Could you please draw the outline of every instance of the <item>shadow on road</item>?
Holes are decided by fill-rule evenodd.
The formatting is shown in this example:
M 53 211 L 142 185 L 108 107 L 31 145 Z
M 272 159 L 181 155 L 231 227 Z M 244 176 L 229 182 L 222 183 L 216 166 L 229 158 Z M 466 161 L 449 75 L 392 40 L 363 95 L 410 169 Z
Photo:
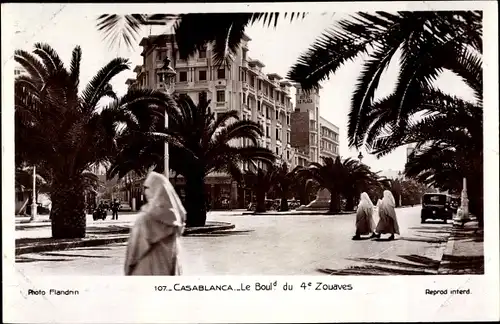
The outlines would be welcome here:
M 440 262 L 429 258 L 413 254 L 411 255 L 400 255 L 399 257 L 409 261 L 409 262 L 391 260 L 387 259 L 355 258 L 347 259 L 356 262 L 366 263 L 364 265 L 358 266 L 353 266 L 343 269 L 318 269 L 319 272 L 331 275 L 363 275 L 367 276 L 380 275 L 436 275 Z
M 40 255 L 51 256 L 62 256 L 78 258 L 112 258 L 109 256 L 92 255 L 80 254 L 62 253 L 56 252 L 41 252 Z
M 195 233 L 187 235 L 186 237 L 221 237 L 225 236 L 242 235 L 246 235 L 249 233 L 254 232 L 254 230 L 230 230 L 228 231 L 216 231 L 208 233 Z
M 414 242 L 433 243 L 443 243 L 447 242 L 447 239 L 445 238 L 440 238 L 424 236 L 416 235 L 418 236 L 412 237 L 403 237 L 403 236 L 399 238 L 401 240 Z
M 23 256 L 16 256 L 16 258 L 15 262 L 18 263 L 22 263 L 41 262 L 47 261 L 50 262 L 57 262 L 70 261 L 73 259 L 65 258 L 54 258 L 48 259 L 38 258 Z
M 460 256 L 447 255 L 443 256 L 443 261 L 445 261 L 443 265 L 443 270 L 444 270 L 451 274 L 484 274 L 484 256 Z

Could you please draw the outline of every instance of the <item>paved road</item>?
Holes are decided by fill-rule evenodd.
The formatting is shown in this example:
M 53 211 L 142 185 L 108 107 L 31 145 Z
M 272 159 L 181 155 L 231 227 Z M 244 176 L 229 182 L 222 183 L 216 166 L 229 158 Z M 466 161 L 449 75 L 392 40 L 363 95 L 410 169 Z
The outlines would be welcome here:
M 200 234 L 196 236 L 183 237 L 183 266 L 185 275 L 321 275 L 320 269 L 330 269 L 345 274 L 415 274 L 434 273 L 442 256 L 446 240 L 451 228 L 451 224 L 434 223 L 420 224 L 419 212 L 421 207 L 396 209 L 402 234 L 393 241 L 373 240 L 352 241 L 355 215 L 319 216 L 232 216 L 228 213 L 217 213 L 209 214 L 209 220 L 228 221 L 236 225 L 235 230 L 227 234 Z M 126 243 L 105 246 L 29 254 L 25 254 L 17 257 L 16 267 L 26 275 L 122 275 Z

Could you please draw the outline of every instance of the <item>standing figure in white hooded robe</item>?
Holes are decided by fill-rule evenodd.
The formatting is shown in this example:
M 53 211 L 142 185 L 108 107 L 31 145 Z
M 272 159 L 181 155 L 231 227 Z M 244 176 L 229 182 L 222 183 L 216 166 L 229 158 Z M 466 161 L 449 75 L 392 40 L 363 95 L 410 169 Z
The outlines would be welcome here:
M 186 212 L 173 186 L 165 176 L 152 171 L 147 177 L 144 184 L 145 194 L 148 203 L 143 206 L 131 233 L 127 248 L 125 266 L 125 275 L 181 275 L 181 266 L 179 261 L 180 245 L 180 240 L 184 227 Z
M 392 194 L 389 190 L 384 190 L 384 196 L 378 207 L 379 221 L 376 228 L 377 238 L 379 238 L 381 234 L 391 234 L 389 240 L 394 240 L 394 234 L 400 234 L 399 227 L 395 211 L 395 200 Z
M 372 237 L 375 237 L 374 229 L 375 225 L 372 214 L 373 214 L 373 204 L 367 193 L 363 192 L 360 197 L 360 201 L 357 208 L 356 219 L 356 229 L 355 236 L 351 239 L 356 240 L 361 239 L 360 235 L 365 235 L 372 234 Z

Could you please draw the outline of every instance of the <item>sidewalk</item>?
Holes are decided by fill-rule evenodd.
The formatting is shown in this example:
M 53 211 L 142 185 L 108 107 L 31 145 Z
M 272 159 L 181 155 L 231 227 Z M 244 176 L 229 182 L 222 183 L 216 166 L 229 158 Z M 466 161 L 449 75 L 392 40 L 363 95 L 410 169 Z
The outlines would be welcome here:
M 438 272 L 438 274 L 449 275 L 472 274 L 484 274 L 484 233 L 482 229 L 479 229 L 477 221 L 472 221 L 467 223 L 462 227 L 454 226 L 443 255 Z
M 23 219 L 16 219 L 16 228 L 15 232 L 16 238 L 16 255 L 28 253 L 49 251 L 62 250 L 78 247 L 94 246 L 125 242 L 128 240 L 130 231 L 137 217 L 137 213 L 120 214 L 121 219 L 115 220 L 108 219 L 103 221 L 93 221 L 92 215 L 87 215 L 87 222 L 86 237 L 78 239 L 53 239 L 52 237 L 50 220 L 46 217 L 40 216 L 35 223 L 28 223 Z M 185 229 L 184 235 L 198 234 L 212 232 L 221 232 L 231 230 L 235 228 L 233 224 L 225 222 L 220 222 L 208 221 L 205 227 L 193 227 Z

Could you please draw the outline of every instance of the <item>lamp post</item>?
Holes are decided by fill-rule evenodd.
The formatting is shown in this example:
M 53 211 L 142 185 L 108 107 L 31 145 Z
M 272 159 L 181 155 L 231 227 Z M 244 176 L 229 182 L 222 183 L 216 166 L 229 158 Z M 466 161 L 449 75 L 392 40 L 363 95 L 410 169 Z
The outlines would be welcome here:
M 160 70 L 156 73 L 159 75 L 163 90 L 169 95 L 172 95 L 175 90 L 175 81 L 176 73 L 174 69 L 170 65 L 170 59 L 167 57 L 164 58 L 164 64 Z M 164 172 L 165 176 L 169 179 L 169 147 L 167 142 L 165 142 L 164 151 Z M 168 126 L 168 115 L 166 110 L 165 113 L 165 128 L 169 127 Z
M 360 162 L 361 164 L 362 162 L 362 160 L 364 156 L 363 157 L 362 152 L 359 152 L 358 158 Z
M 33 186 L 32 197 L 31 212 L 31 216 L 30 221 L 34 221 L 36 219 L 37 213 L 36 191 L 36 166 L 33 166 Z

